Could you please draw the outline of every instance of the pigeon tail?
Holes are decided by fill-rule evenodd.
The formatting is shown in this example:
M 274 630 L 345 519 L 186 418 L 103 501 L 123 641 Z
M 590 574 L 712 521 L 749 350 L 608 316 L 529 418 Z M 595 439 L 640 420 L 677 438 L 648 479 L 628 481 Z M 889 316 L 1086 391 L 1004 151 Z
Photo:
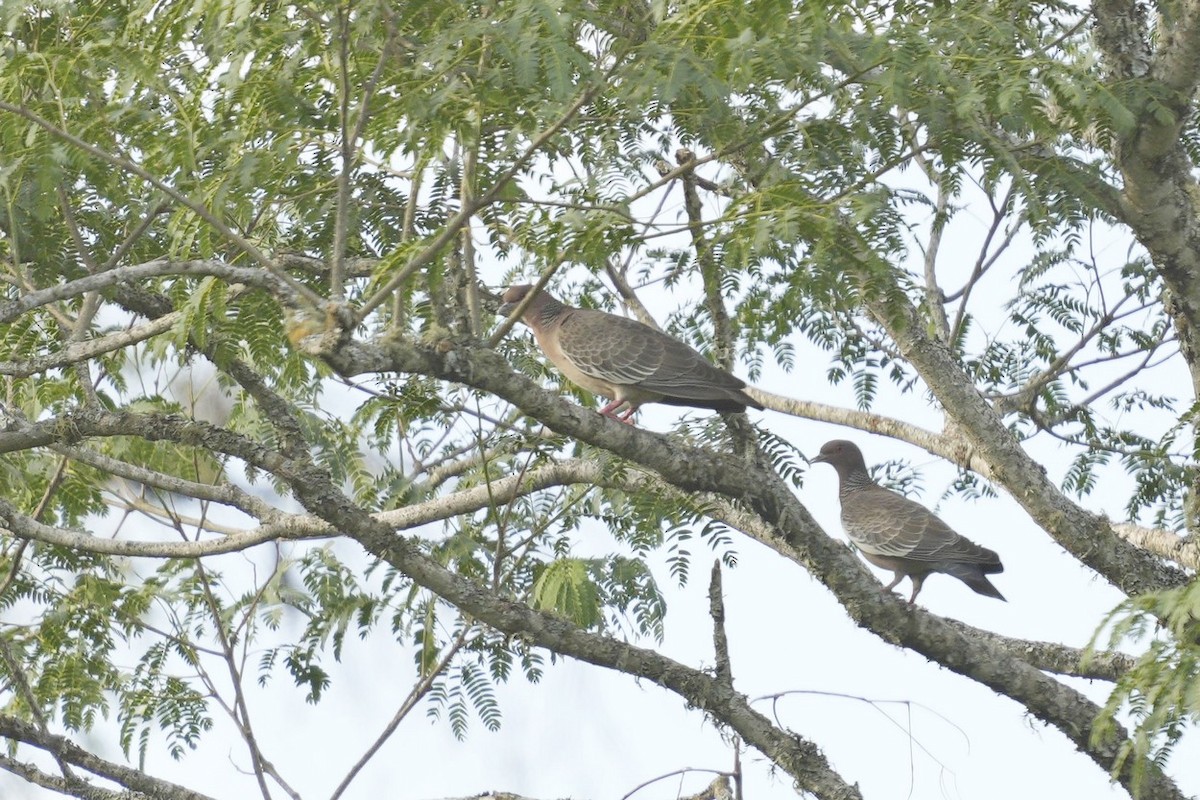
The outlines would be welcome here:
M 940 571 L 957 578 L 977 593 L 1007 602 L 1005 598 L 988 579 L 979 564 L 969 564 L 955 563 L 948 565 Z
M 744 412 L 749 407 L 761 410 L 765 407 L 749 396 L 738 390 L 721 390 L 720 396 L 714 397 L 687 396 L 679 395 L 672 396 L 668 395 L 663 397 L 659 402 L 666 405 L 687 406 L 712 409 L 721 412 Z

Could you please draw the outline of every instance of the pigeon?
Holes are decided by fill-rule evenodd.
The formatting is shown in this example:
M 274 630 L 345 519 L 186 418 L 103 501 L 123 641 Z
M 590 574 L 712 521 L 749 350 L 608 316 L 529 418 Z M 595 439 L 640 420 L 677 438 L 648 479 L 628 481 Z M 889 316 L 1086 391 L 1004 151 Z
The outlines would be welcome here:
M 1003 572 L 1003 566 L 997 553 L 972 542 L 953 531 L 947 524 L 921 505 L 876 483 L 867 471 L 861 451 L 853 442 L 834 439 L 824 444 L 813 463 L 828 463 L 838 471 L 842 524 L 849 538 L 871 564 L 894 572 L 894 579 L 882 590 L 889 593 L 906 575 L 912 579 L 912 593 L 907 604 L 913 605 L 926 577 L 934 571 L 956 577 L 977 593 L 1002 600 L 1006 600 L 985 575 Z
M 539 347 L 570 381 L 610 400 L 599 413 L 627 423 L 642 404 L 654 403 L 705 408 L 725 412 L 744 412 L 748 406 L 761 410 L 763 406 L 744 392 L 745 382 L 712 364 L 698 352 L 682 342 L 638 321 L 596 310 L 570 307 L 541 290 L 526 308 L 522 321 L 531 328 Z M 498 314 L 509 315 L 534 287 L 528 284 L 511 286 L 505 291 Z M 616 413 L 624 405 L 624 414 Z

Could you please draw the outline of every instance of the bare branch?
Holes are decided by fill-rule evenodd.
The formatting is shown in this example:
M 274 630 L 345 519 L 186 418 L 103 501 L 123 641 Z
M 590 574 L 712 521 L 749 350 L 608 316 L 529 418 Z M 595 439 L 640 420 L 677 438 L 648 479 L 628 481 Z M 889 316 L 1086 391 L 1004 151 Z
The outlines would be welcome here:
M 547 266 L 533 284 L 533 290 L 527 293 L 511 312 L 492 333 L 487 341 L 487 346 L 494 348 L 511 330 L 515 324 L 523 315 L 536 297 L 538 292 L 545 288 L 553 276 L 564 264 L 565 260 L 560 260 Z
M 993 204 L 993 221 L 981 245 L 979 254 L 971 274 L 960 289 L 946 297 L 946 303 L 962 298 L 947 342 L 957 341 L 962 333 L 962 329 L 969 306 L 969 301 L 974 288 L 1012 243 L 1024 223 L 1024 212 L 1008 227 L 1003 239 L 996 249 L 989 255 L 990 244 L 1005 218 L 1004 209 L 1009 206 L 1015 188 L 1011 186 L 1001 204 Z
M 709 592 L 709 609 L 713 624 L 713 637 L 717 679 L 732 686 L 732 675 L 728 640 L 725 628 L 725 611 L 723 597 L 720 560 L 716 559 L 714 563 L 711 572 Z
M 606 273 L 613 283 L 622 302 L 637 320 L 657 330 L 662 330 L 657 322 L 643 304 L 633 288 L 628 282 L 622 270 L 618 269 L 614 263 L 608 261 L 605 266 Z
M 989 479 L 991 472 L 989 465 L 979 457 L 963 437 L 950 431 L 939 433 L 887 416 L 778 395 L 755 387 L 748 387 L 746 392 L 769 409 L 785 414 L 844 426 L 888 437 L 914 445 Z
M 682 148 L 676 152 L 677 163 L 688 168 L 681 174 L 685 208 L 689 223 L 689 230 L 705 293 L 705 304 L 713 323 L 714 345 L 714 361 L 725 369 L 730 369 L 735 355 L 731 322 L 722 296 L 720 268 L 713 256 L 711 243 L 703 230 L 703 214 L 693 166 L 696 160 L 694 153 L 686 148 Z
M 420 700 L 428 694 L 437 678 L 444 673 L 463 646 L 467 643 L 472 627 L 468 626 L 463 628 L 443 653 L 437 664 L 419 679 L 387 725 L 363 755 L 352 767 L 330 796 L 329 800 L 338 800 L 361 770 L 391 736 Z
M 1124 539 L 1134 545 L 1191 570 L 1200 572 L 1200 542 L 1194 539 L 1168 530 L 1149 528 L 1129 523 L 1115 523 L 1112 529 Z
M 249 751 L 253 771 L 264 800 L 271 800 L 272 796 L 265 779 L 268 775 L 294 800 L 300 800 L 300 795 L 285 782 L 263 753 L 253 728 L 242 684 L 242 674 L 236 662 L 233 641 L 226 629 L 220 606 L 212 592 L 211 580 L 202 562 L 197 562 L 196 567 L 204 597 L 222 652 L 222 660 L 226 665 L 234 695 L 234 701 L 232 718 Z
M 714 774 L 718 776 L 706 789 L 699 794 L 681 798 L 678 800 L 724 800 L 729 797 L 728 780 L 732 773 L 706 768 L 685 767 L 661 774 L 643 782 L 632 789 L 620 798 L 620 800 L 628 800 L 641 790 L 667 778 L 696 773 L 705 773 Z M 715 787 L 723 785 L 725 794 L 717 794 Z
M 950 194 L 943 180 L 936 180 L 937 190 L 936 209 L 924 255 L 925 303 L 943 341 L 950 341 L 951 334 L 945 308 L 946 298 L 937 280 L 936 267 L 942 236 L 949 218 L 948 214 Z M 918 161 L 933 181 L 938 178 L 931 165 L 921 157 Z
M 63 794 L 86 800 L 155 800 L 152 796 L 141 792 L 119 791 L 104 789 L 77 778 L 58 777 L 42 771 L 32 764 L 22 762 L 8 756 L 0 754 L 0 768 L 21 778 L 32 784 Z
M 152 777 L 144 771 L 123 766 L 103 759 L 85 750 L 64 737 L 45 733 L 9 714 L 0 714 L 0 736 L 27 744 L 57 756 L 73 765 L 113 781 L 131 790 L 159 800 L 213 800 L 208 796 L 173 783 Z

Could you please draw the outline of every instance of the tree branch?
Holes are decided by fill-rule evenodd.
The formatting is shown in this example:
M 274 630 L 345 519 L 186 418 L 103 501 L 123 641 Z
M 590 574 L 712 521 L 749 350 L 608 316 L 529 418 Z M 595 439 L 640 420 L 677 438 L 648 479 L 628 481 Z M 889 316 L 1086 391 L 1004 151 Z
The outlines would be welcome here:
M 271 274 L 259 269 L 232 266 L 217 260 L 172 261 L 164 259 L 117 268 L 30 292 L 15 300 L 0 303 L 0 324 L 10 323 L 29 311 L 56 302 L 123 283 L 165 276 L 216 276 L 232 284 L 241 283 L 265 289 L 274 296 L 286 301 L 293 297 L 292 293 Z
M 720 268 L 713 257 L 712 244 L 704 233 L 702 207 L 693 166 L 696 160 L 694 152 L 682 147 L 676 153 L 677 164 L 688 168 L 682 174 L 681 179 L 690 234 L 704 289 L 705 303 L 713 322 L 714 342 L 714 361 L 726 370 L 731 369 L 735 355 L 731 323 L 722 295 Z
M 85 800 L 155 800 L 152 796 L 139 792 L 107 790 L 75 777 L 60 777 L 48 774 L 32 764 L 22 762 L 4 755 L 0 755 L 0 768 L 25 780 L 31 784 Z
M 1129 523 L 1118 523 L 1113 525 L 1114 531 L 1127 541 L 1154 554 L 1194 571 L 1200 572 L 1200 542 L 1192 538 L 1183 536 L 1177 533 L 1161 529 L 1148 528 Z
M 103 759 L 85 750 L 64 737 L 41 732 L 35 727 L 8 714 L 0 714 L 0 736 L 17 742 L 21 742 L 50 753 L 76 766 L 113 781 L 131 790 L 159 800 L 213 800 L 208 796 L 191 790 L 185 787 L 152 777 L 143 771 L 123 766 Z
M 713 622 L 713 637 L 716 668 L 715 672 L 718 680 L 730 686 L 733 682 L 728 639 L 725 628 L 725 618 L 720 559 L 714 561 L 711 572 L 709 592 L 709 606 L 710 616 Z

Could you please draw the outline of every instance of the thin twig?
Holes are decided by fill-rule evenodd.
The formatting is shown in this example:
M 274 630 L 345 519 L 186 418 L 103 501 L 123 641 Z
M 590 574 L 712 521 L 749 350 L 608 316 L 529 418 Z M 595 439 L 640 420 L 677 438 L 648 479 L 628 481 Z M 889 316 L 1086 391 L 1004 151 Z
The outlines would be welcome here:
M 457 654 L 469 641 L 468 636 L 473 630 L 473 626 L 469 625 L 461 630 L 431 671 L 420 678 L 386 726 L 363 755 L 352 767 L 330 796 L 329 800 L 338 800 L 358 774 L 391 736 L 417 703 L 428 694 L 437 678 L 445 672 Z

